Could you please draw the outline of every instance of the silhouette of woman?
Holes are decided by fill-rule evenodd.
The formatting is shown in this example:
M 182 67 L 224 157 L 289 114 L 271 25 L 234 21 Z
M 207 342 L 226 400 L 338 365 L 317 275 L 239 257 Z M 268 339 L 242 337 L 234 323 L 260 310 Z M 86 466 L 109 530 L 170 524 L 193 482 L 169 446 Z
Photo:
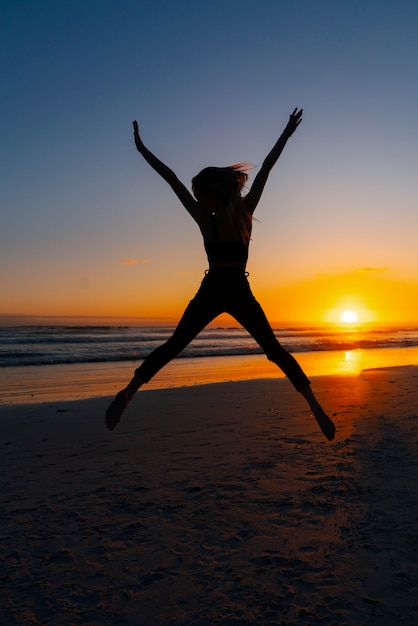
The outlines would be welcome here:
M 287 142 L 302 121 L 302 110 L 294 109 L 282 134 L 264 161 L 247 194 L 241 195 L 248 178 L 246 162 L 226 167 L 207 167 L 192 179 L 192 195 L 171 169 L 159 160 L 143 143 L 139 133 L 137 121 L 133 122 L 135 143 L 139 152 L 156 172 L 169 184 L 185 208 L 197 223 L 202 234 L 209 265 L 198 292 L 188 305 L 172 336 L 163 344 L 155 349 L 142 363 L 125 389 L 119 392 L 106 411 L 106 425 L 111 431 L 118 424 L 125 409 L 137 390 L 178 354 L 218 315 L 225 312 L 234 317 L 255 339 L 270 360 L 280 368 L 306 400 L 323 434 L 330 440 L 334 438 L 335 426 L 326 414 L 311 390 L 310 382 L 296 360 L 278 341 L 260 305 L 252 294 L 245 270 L 252 227 L 252 217 L 260 199 L 269 174 L 282 152 Z

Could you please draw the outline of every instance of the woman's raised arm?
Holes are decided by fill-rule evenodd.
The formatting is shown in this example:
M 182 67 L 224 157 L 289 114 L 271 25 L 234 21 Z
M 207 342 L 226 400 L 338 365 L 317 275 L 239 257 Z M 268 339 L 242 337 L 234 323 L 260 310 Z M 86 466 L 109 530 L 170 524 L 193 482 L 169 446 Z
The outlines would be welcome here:
M 138 124 L 136 120 L 133 122 L 135 145 L 140 153 L 149 164 L 171 187 L 187 211 L 191 214 L 195 220 L 198 216 L 198 204 L 184 184 L 179 180 L 174 172 L 154 155 L 143 143 L 139 133 Z
M 288 124 L 274 146 L 265 159 L 251 186 L 250 190 L 244 199 L 245 206 L 251 214 L 254 212 L 262 194 L 265 185 L 270 172 L 281 154 L 288 140 L 302 121 L 302 117 L 303 109 L 298 110 L 296 107 L 289 117 Z

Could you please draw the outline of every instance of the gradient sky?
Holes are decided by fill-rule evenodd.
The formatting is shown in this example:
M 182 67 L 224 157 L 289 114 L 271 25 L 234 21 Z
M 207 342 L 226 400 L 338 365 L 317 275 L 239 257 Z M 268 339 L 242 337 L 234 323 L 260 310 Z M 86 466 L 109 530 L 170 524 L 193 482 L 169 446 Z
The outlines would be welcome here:
M 1 80 L 0 313 L 5 324 L 19 316 L 124 316 L 176 319 L 197 288 L 207 265 L 199 230 L 168 187 L 141 158 L 133 145 L 131 121 L 138 119 L 144 142 L 188 184 L 193 175 L 206 165 L 225 165 L 248 159 L 257 169 L 281 132 L 294 106 L 304 107 L 304 120 L 273 170 L 257 212 L 248 267 L 253 290 L 272 321 L 335 322 L 343 308 L 355 308 L 361 320 L 382 323 L 418 323 L 418 3 L 414 0 L 238 0 L 111 0 L 5 0 L 0 13 Z

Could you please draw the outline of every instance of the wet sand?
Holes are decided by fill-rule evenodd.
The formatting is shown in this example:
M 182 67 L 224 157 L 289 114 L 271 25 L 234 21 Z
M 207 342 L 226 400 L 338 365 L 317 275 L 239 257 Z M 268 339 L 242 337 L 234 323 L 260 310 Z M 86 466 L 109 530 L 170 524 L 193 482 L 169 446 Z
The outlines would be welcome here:
M 84 399 L 114 394 L 130 380 L 139 361 L 123 362 L 91 363 L 14 367 L 1 368 L 0 385 L 0 404 L 27 403 L 39 403 L 51 401 Z M 148 383 L 145 390 L 171 388 L 214 383 L 265 378 L 284 378 L 282 372 L 263 355 L 241 355 L 235 356 L 188 358 L 179 358 L 172 361 Z M 364 369 L 383 367 L 397 367 L 405 365 L 418 365 L 418 347 L 322 351 L 294 353 L 308 377 L 334 374 L 356 376 Z

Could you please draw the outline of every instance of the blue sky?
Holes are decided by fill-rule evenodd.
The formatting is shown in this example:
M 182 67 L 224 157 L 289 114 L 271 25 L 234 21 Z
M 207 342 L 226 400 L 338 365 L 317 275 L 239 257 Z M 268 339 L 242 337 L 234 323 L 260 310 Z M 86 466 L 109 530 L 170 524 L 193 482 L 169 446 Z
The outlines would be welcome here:
M 304 120 L 273 171 L 258 211 L 249 266 L 255 291 L 264 296 L 326 276 L 345 276 L 364 269 L 402 290 L 418 284 L 417 212 L 418 98 L 418 4 L 414 1 L 341 0 L 189 1 L 22 0 L 2 3 L 0 26 L 1 67 L 4 93 L 1 104 L 0 279 L 0 315 L 96 315 L 177 316 L 197 287 L 206 263 L 198 230 L 167 187 L 137 154 L 132 141 L 131 121 L 138 119 L 144 142 L 186 182 L 205 165 L 223 165 L 247 159 L 258 167 L 286 124 L 289 113 L 296 106 L 304 108 Z M 268 312 L 277 317 L 280 308 L 268 303 Z

